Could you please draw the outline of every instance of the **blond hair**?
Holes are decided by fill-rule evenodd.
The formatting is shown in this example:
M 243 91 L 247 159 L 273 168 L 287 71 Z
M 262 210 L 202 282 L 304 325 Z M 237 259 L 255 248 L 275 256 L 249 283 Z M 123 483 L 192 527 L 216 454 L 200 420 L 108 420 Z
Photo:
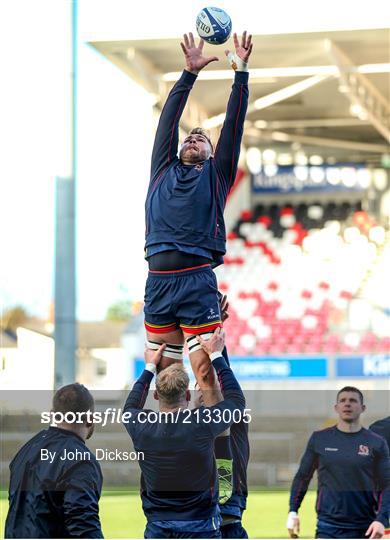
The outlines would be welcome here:
M 184 367 L 181 363 L 173 363 L 158 374 L 156 381 L 156 390 L 159 397 L 162 400 L 167 404 L 171 405 L 179 402 L 185 399 L 189 384 L 189 377 Z

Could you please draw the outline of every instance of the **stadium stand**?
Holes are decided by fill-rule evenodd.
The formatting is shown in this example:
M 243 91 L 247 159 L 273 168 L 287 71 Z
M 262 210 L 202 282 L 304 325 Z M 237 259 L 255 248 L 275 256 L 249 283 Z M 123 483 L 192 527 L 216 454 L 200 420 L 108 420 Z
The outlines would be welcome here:
M 259 204 L 252 210 L 245 210 L 229 235 L 225 265 L 217 270 L 220 290 L 228 295 L 230 303 L 230 316 L 226 323 L 229 352 L 236 355 L 291 354 L 321 352 L 330 354 L 339 353 L 384 353 L 390 351 L 390 340 L 388 336 L 389 313 L 381 292 L 380 283 L 384 283 L 384 274 L 390 255 L 390 236 L 358 203 L 300 203 L 295 205 Z

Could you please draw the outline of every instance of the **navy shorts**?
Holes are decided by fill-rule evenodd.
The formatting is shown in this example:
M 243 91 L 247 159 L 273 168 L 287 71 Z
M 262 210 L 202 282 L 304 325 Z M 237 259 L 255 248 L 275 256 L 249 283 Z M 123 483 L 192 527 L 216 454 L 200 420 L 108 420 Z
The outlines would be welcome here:
M 177 539 L 182 538 L 193 538 L 206 539 L 221 538 L 221 533 L 219 527 L 221 519 L 218 517 L 208 519 L 191 521 L 162 521 L 148 522 L 145 529 L 144 538 L 173 538 Z
M 370 524 L 369 524 L 363 529 L 348 529 L 339 527 L 325 522 L 320 521 L 317 523 L 316 538 L 321 539 L 366 539 L 365 534 Z
M 242 524 L 239 519 L 237 522 L 225 524 L 225 525 L 222 524 L 220 528 L 222 538 L 231 539 L 241 539 L 248 538 L 248 535 Z
M 200 334 L 206 332 L 211 332 L 221 325 L 221 317 L 219 300 L 220 296 L 218 290 L 216 278 L 210 264 L 183 270 L 171 271 L 149 271 L 146 285 L 144 302 L 145 326 L 146 330 L 153 333 L 165 333 L 174 331 L 179 327 L 185 332 L 191 334 Z

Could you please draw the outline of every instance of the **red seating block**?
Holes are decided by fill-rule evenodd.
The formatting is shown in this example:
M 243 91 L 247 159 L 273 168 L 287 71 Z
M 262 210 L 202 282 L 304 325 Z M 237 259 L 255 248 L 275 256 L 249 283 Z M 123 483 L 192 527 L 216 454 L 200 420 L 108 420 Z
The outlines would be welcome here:
M 293 209 L 289 207 L 285 207 L 281 209 L 279 213 L 281 215 L 279 216 L 288 215 L 293 215 L 294 213 Z
M 247 209 L 241 212 L 241 220 L 246 221 L 250 221 L 252 218 L 253 214 L 251 210 Z
M 270 227 L 269 226 L 272 222 L 271 218 L 268 216 L 261 216 L 257 219 L 257 223 L 258 222 L 262 224 L 266 227 Z
M 390 353 L 390 338 L 388 337 L 383 337 L 378 343 L 378 351 L 386 353 Z
M 329 283 L 328 283 L 324 281 L 323 281 L 319 283 L 318 287 L 324 290 L 328 290 L 330 287 Z

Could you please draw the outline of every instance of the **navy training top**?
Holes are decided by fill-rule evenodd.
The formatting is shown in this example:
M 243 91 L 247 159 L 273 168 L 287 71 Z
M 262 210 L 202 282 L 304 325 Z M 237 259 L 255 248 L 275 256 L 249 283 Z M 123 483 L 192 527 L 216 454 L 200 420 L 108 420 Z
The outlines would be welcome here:
M 184 409 L 173 413 L 174 420 L 165 419 L 155 422 L 155 412 L 142 408 L 153 376 L 151 372 L 144 370 L 128 396 L 123 412 L 131 412 L 132 416 L 124 425 L 132 440 L 135 450 L 144 453 L 144 459 L 139 461 L 141 472 L 141 496 L 144 513 L 148 521 L 171 520 L 197 520 L 208 519 L 215 516 L 219 513 L 218 503 L 217 476 L 214 454 L 214 439 L 232 424 L 232 414 L 223 415 L 223 411 L 243 410 L 245 401 L 242 391 L 232 371 L 222 356 L 213 361 L 214 368 L 218 371 L 225 388 L 224 400 L 211 407 L 201 407 L 197 409 Z
M 250 454 L 249 439 L 248 437 L 249 423 L 242 417 L 239 422 L 234 422 L 230 428 L 230 437 L 233 465 L 233 486 L 232 495 L 224 504 L 220 505 L 220 510 L 223 515 L 230 515 L 240 517 L 245 509 L 248 494 L 247 477 L 247 470 Z M 223 355 L 228 365 L 230 365 L 226 346 L 223 351 Z M 222 384 L 221 389 L 224 396 L 224 388 Z M 219 375 L 217 370 L 217 377 Z
M 384 439 L 371 431 L 364 428 L 355 433 L 344 433 L 334 426 L 330 428 L 314 432 L 310 438 L 292 485 L 290 500 L 290 511 L 298 511 L 315 470 L 318 470 L 318 483 L 316 508 L 319 520 L 347 529 L 368 527 L 373 521 L 378 520 L 387 528 L 390 512 L 390 465 L 389 450 Z
M 13 459 L 10 465 L 9 508 L 5 528 L 5 538 L 103 538 L 99 516 L 99 508 L 98 504 L 101 493 L 103 479 L 100 466 L 94 455 L 77 435 L 67 430 L 50 426 L 49 429 L 40 431 L 21 448 Z M 41 458 L 41 449 L 49 450 L 54 456 L 53 462 Z M 67 455 L 72 451 L 78 459 L 63 459 L 65 450 Z
M 372 424 L 369 429 L 370 429 L 379 435 L 380 435 L 386 440 L 390 450 L 390 416 Z
M 204 162 L 190 166 L 182 164 L 177 156 L 179 137 L 179 122 L 189 94 L 197 76 L 185 70 L 170 92 L 160 117 L 152 154 L 150 183 L 145 204 L 146 220 L 146 240 L 145 244 L 146 258 L 150 257 L 149 248 L 153 246 L 151 253 L 156 253 L 156 244 L 173 244 L 196 247 L 200 249 L 199 255 L 203 255 L 205 250 L 213 255 L 213 266 L 221 265 L 226 249 L 226 235 L 223 214 L 228 194 L 235 181 L 248 99 L 248 72 L 235 72 L 233 85 L 224 122 L 214 156 Z

